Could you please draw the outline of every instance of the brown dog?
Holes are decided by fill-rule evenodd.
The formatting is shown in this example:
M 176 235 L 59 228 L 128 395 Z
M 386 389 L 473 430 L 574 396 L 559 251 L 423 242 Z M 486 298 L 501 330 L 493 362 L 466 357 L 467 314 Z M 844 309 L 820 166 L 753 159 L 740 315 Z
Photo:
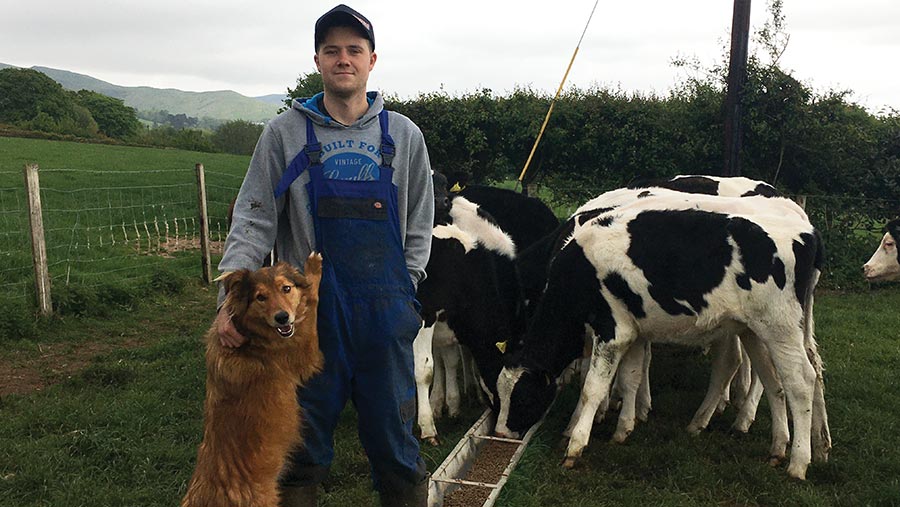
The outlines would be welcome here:
M 181 507 L 277 507 L 279 500 L 277 481 L 287 455 L 300 441 L 301 416 L 295 389 L 320 370 L 323 359 L 318 346 L 317 319 L 318 290 L 322 274 L 322 257 L 314 253 L 306 260 L 304 276 L 286 262 L 255 271 L 243 270 L 225 274 L 221 278 L 226 288 L 226 298 L 223 311 L 229 311 L 237 330 L 248 338 L 248 342 L 235 350 L 220 345 L 215 326 L 206 333 L 206 365 L 207 371 L 203 442 L 199 445 L 196 468 Z

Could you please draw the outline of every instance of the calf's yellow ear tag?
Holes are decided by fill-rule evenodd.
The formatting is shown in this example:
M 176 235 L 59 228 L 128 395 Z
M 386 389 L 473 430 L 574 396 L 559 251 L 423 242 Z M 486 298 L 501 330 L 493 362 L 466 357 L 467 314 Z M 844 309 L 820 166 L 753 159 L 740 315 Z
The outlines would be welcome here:
M 501 353 L 505 353 L 507 344 L 506 340 L 502 342 L 496 342 L 496 346 Z
M 450 192 L 458 193 L 459 192 L 463 190 L 463 189 L 459 184 L 457 181 L 450 189 Z

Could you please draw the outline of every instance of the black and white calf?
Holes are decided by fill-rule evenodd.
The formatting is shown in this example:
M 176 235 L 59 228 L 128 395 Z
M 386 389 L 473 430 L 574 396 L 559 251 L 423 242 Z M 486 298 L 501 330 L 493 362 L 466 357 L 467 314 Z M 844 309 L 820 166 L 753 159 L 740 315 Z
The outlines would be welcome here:
M 471 353 L 481 378 L 492 380 L 488 386 L 482 382 L 481 387 L 493 403 L 497 400 L 494 382 L 501 368 L 501 353 L 495 343 L 510 339 L 522 311 L 520 291 L 514 264 L 516 251 L 514 242 L 493 220 L 475 204 L 461 197 L 455 197 L 449 203 L 446 222 L 434 225 L 431 256 L 426 267 L 427 278 L 418 286 L 417 297 L 422 305 L 423 325 L 414 343 L 418 408 L 418 422 L 423 440 L 437 444 L 437 432 L 434 422 L 434 412 L 439 411 L 444 399 L 429 399 L 429 391 L 434 379 L 436 359 L 444 360 L 447 370 L 459 363 L 459 349 L 451 343 L 456 340 Z M 458 408 L 458 395 L 453 384 L 457 371 L 447 371 L 443 381 L 447 382 L 449 407 L 452 415 Z M 445 342 L 443 347 L 434 347 L 435 336 Z
M 476 185 L 461 187 L 455 179 L 450 183 L 442 173 L 433 174 L 435 193 L 435 224 L 432 259 L 426 268 L 428 276 L 419 294 L 419 300 L 441 301 L 447 308 L 434 303 L 435 325 L 424 327 L 416 343 L 416 355 L 418 368 L 419 424 L 423 439 L 432 443 L 438 442 L 434 419 L 441 416 L 445 406 L 452 417 L 460 411 L 460 390 L 458 384 L 458 371 L 462 366 L 464 379 L 472 378 L 468 370 L 497 367 L 499 352 L 495 347 L 486 352 L 470 349 L 467 345 L 477 340 L 492 345 L 524 332 L 520 286 L 514 266 L 510 260 L 516 257 L 516 251 L 553 231 L 560 224 L 552 211 L 540 200 L 505 189 Z M 498 294 L 503 300 L 492 301 L 488 297 L 478 308 L 468 305 L 462 315 L 463 305 L 456 300 L 450 301 L 453 295 L 460 300 L 482 293 Z M 483 326 L 480 322 L 486 314 L 496 321 Z M 493 386 L 483 386 L 478 392 L 496 390 Z M 461 326 L 464 336 L 460 339 L 456 332 Z M 458 277 L 467 277 L 467 287 Z M 425 350 L 430 339 L 431 349 Z
M 825 461 L 831 445 L 825 408 L 821 364 L 813 335 L 812 294 L 818 278 L 823 253 L 817 232 L 794 203 L 781 198 L 665 195 L 655 193 L 578 223 L 550 265 L 548 283 L 520 348 L 509 353 L 496 384 L 501 405 L 495 432 L 509 436 L 520 435 L 536 422 L 552 401 L 556 387 L 554 380 L 581 351 L 585 326 L 594 340 L 591 361 L 575 414 L 564 466 L 573 466 L 587 444 L 595 413 L 608 393 L 620 360 L 639 339 L 705 346 L 723 338 L 739 335 L 754 365 L 758 368 L 771 401 L 779 390 L 764 365 L 769 357 L 792 410 L 794 436 L 788 474 L 802 480 L 812 456 Z
M 870 281 L 885 281 L 900 280 L 900 251 L 898 251 L 897 242 L 900 237 L 900 220 L 893 220 L 886 225 L 885 229 L 886 231 L 881 243 L 878 248 L 863 268 L 865 278 Z
M 606 192 L 579 207 L 569 220 L 552 236 L 521 253 L 518 260 L 526 295 L 542 291 L 546 283 L 546 272 L 549 259 L 557 253 L 576 225 L 584 223 L 598 215 L 653 195 L 678 196 L 670 191 L 692 194 L 718 195 L 725 197 L 776 196 L 778 191 L 766 183 L 742 177 L 725 177 L 694 175 L 685 175 L 631 186 Z M 736 336 L 710 345 L 713 367 L 706 397 L 688 427 L 689 432 L 696 434 L 706 427 L 715 412 L 723 410 L 729 402 L 739 411 L 733 427 L 736 431 L 747 432 L 755 417 L 757 406 L 763 391 L 759 378 L 750 370 L 749 359 Z M 634 349 L 624 358 L 613 388 L 613 396 L 622 401 L 618 427 L 612 438 L 616 442 L 623 442 L 633 429 L 635 420 L 646 421 L 652 404 L 649 385 L 650 349 L 649 344 L 644 347 Z M 603 403 L 597 413 L 596 418 L 598 422 L 605 416 L 608 406 Z M 802 210 L 791 203 L 789 212 L 802 214 Z M 783 407 L 773 409 L 775 415 L 786 414 Z M 582 365 L 582 376 L 586 370 L 586 365 Z

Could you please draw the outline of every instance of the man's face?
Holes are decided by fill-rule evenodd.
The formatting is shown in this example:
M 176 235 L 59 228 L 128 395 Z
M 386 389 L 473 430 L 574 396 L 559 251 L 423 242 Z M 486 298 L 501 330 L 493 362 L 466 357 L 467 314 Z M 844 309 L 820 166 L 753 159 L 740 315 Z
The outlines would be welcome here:
M 336 26 L 330 29 L 324 39 L 314 58 L 318 69 L 322 76 L 324 88 L 328 94 L 349 98 L 358 93 L 365 93 L 369 73 L 374 66 L 377 57 L 375 53 L 371 51 L 368 40 L 349 27 Z

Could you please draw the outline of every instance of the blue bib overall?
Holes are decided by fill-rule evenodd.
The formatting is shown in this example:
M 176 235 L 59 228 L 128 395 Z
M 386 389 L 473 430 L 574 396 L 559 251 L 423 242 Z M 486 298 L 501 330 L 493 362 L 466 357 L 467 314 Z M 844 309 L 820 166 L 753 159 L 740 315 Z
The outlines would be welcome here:
M 297 393 L 303 412 L 303 445 L 294 455 L 282 481 L 289 486 L 322 482 L 334 457 L 333 434 L 347 399 L 351 399 L 358 413 L 360 439 L 368 456 L 376 489 L 380 491 L 403 489 L 424 479 L 426 472 L 412 428 L 415 410 L 415 381 L 412 343 L 420 326 L 420 318 L 415 306 L 415 290 L 407 270 L 399 221 L 397 188 L 392 184 L 394 143 L 388 132 L 387 110 L 380 113 L 382 163 L 375 181 L 327 179 L 320 158 L 321 150 L 311 121 L 307 116 L 307 145 L 292 162 L 276 189 L 277 198 L 304 169 L 309 171 L 310 180 L 307 187 L 315 229 L 316 249 L 323 257 L 323 274 L 318 311 L 319 344 L 325 359 L 325 368 Z

